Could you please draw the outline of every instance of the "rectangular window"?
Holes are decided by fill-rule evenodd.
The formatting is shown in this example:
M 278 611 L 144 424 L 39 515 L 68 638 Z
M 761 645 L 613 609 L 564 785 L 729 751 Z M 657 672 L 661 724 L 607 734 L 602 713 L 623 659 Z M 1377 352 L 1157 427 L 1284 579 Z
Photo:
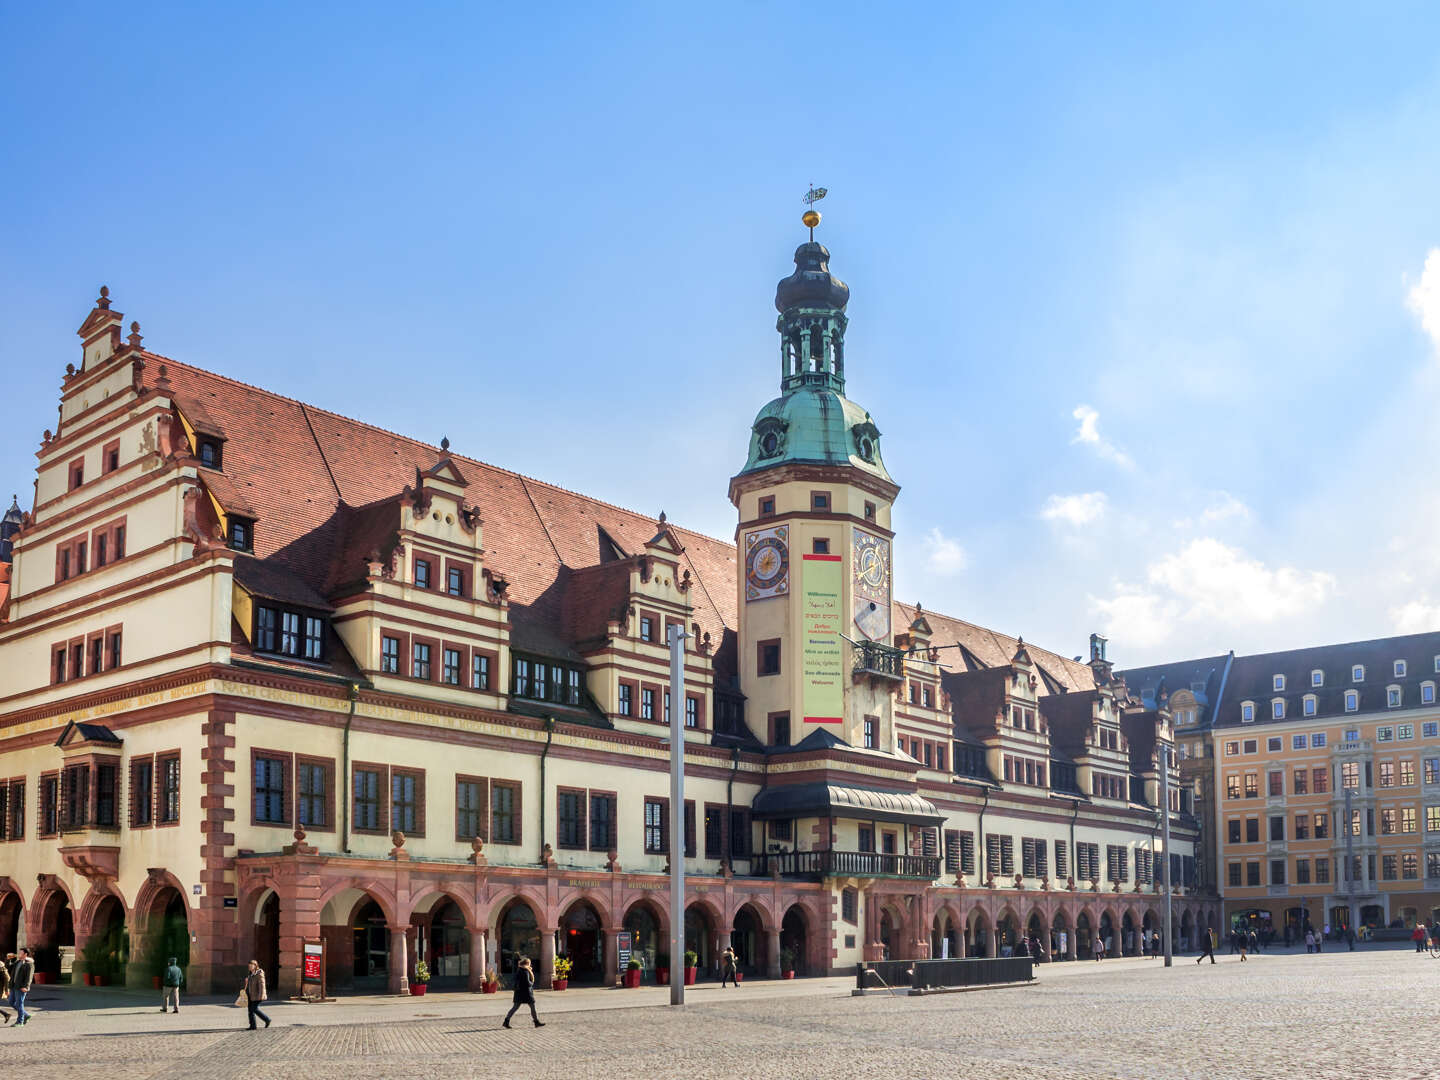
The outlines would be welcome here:
M 122 559 L 125 554 L 126 526 L 122 524 L 115 526 L 113 531 L 114 541 L 113 545 L 114 549 L 113 555 L 116 560 Z
M 1286 881 L 1286 860 L 1282 859 L 1275 859 L 1270 861 L 1270 885 L 1283 885 Z
M 633 696 L 633 687 L 625 683 L 619 683 L 619 713 L 623 716 L 632 716 L 634 707 Z
M 1397 880 L 1398 860 L 1396 855 L 1392 854 L 1387 854 L 1382 857 L 1381 865 L 1382 873 L 1382 880 L 1389 881 Z
M 254 819 L 257 824 L 285 824 L 289 819 L 286 807 L 285 776 L 286 762 L 283 758 L 257 755 L 254 760 Z
M 1393 762 L 1380 762 L 1378 770 L 1378 787 L 1390 787 L 1394 786 L 1394 777 L 1395 767 Z
M 1412 834 L 1417 832 L 1417 816 L 1415 807 L 1414 806 L 1400 808 L 1400 832 L 1403 834 Z
M 1245 783 L 1245 798 L 1254 798 L 1258 797 L 1258 773 L 1246 773 L 1244 777 Z
M 589 799 L 589 850 L 604 852 L 616 847 L 616 796 L 612 794 L 603 794 L 591 793 Z M 708 836 L 708 817 L 709 813 L 707 809 L 707 854 L 709 845 Z
M 1413 759 L 1402 759 L 1399 763 L 1399 782 L 1400 786 L 1413 786 L 1415 783 L 1415 763 Z
M 1316 794 L 1320 794 L 1327 793 L 1329 789 L 1329 771 L 1328 767 L 1323 766 L 1312 769 L 1313 789 Z
M 471 688 L 475 690 L 490 690 L 490 656 L 473 652 L 471 660 Z
M 159 822 L 167 824 L 180 821 L 180 759 L 177 754 L 157 759 L 157 766 L 160 770 L 161 784 L 158 818 Z
M 764 517 L 774 516 L 775 511 L 775 498 L 772 496 L 766 496 L 759 499 L 759 516 Z
M 1285 840 L 1285 817 L 1277 815 L 1272 815 L 1269 820 L 1269 838 L 1272 842 Z
M 562 849 L 581 850 L 586 847 L 586 791 L 560 789 L 557 793 L 557 846 Z
M 705 858 L 715 860 L 722 859 L 723 843 L 723 810 L 707 805 L 705 812 Z
M 1376 733 L 1377 741 L 1382 742 L 1394 741 L 1394 728 L 1387 726 L 1378 727 Z
M 1228 864 L 1228 882 L 1231 887 L 1240 887 L 1242 883 L 1242 865 L 1237 862 L 1232 862 Z
M 1424 772 L 1424 783 L 1428 785 L 1433 784 L 1440 783 L 1440 758 L 1431 757 L 1423 760 Z
M 695 804 L 693 800 L 686 800 L 682 809 L 684 836 L 684 858 L 694 858 L 697 852 L 696 841 L 696 817 Z M 775 829 L 784 831 L 784 837 L 779 830 L 775 834 L 778 839 L 789 839 L 788 831 L 790 823 L 786 821 L 773 823 Z
M 829 542 L 828 538 L 817 538 L 812 538 L 812 553 L 817 554 L 829 554 Z
M 460 682 L 461 666 L 461 650 L 445 647 L 442 653 L 442 681 L 447 684 L 458 686 Z
M 653 689 L 649 687 L 644 687 L 641 692 L 641 719 L 650 720 L 655 720 L 655 693 Z
M 474 838 L 485 839 L 484 820 L 486 802 L 486 782 L 481 778 L 456 778 L 456 840 L 461 841 L 468 841 Z
M 464 573 L 462 568 L 456 567 L 450 567 L 447 572 L 447 591 L 449 595 L 459 597 L 464 595 Z
M 812 512 L 828 512 L 830 508 L 830 496 L 828 492 L 816 491 L 811 494 L 811 508 Z
M 758 656 L 757 661 L 757 669 L 760 676 L 777 675 L 781 673 L 781 642 L 777 639 L 757 643 Z
M 1310 744 L 1312 748 L 1324 748 L 1327 744 L 1327 735 L 1323 732 L 1317 732 L 1310 735 Z
M 1341 768 L 1342 789 L 1359 789 L 1359 763 L 1352 761 L 1342 763 Z
M 382 673 L 399 674 L 399 658 L 400 642 L 398 638 L 390 636 L 383 636 L 382 641 L 380 669 Z
M 417 559 L 415 563 L 415 584 L 417 588 L 424 589 L 431 589 L 431 563 L 427 560 L 421 559 Z
M 300 649 L 300 616 L 295 612 L 283 610 L 280 614 L 281 629 L 280 638 L 280 651 L 286 655 L 299 655 Z
M 1239 819 L 1229 819 L 1227 829 L 1228 843 L 1241 843 L 1241 823 Z
M 732 810 L 730 824 L 730 849 L 732 858 L 748 858 L 750 854 L 750 825 L 748 813 L 742 810 Z
M 1237 799 L 1241 796 L 1240 785 L 1240 778 L 1238 774 L 1231 774 L 1226 777 L 1227 795 L 1227 799 Z
M 298 798 L 297 813 L 299 824 L 308 828 L 325 829 L 329 828 L 327 768 L 323 764 L 311 762 L 298 762 L 296 767 Z
M 1411 880 L 1418 879 L 1418 856 L 1414 853 L 1404 853 L 1401 857 L 1402 878 L 1406 880 Z
M 875 849 L 874 831 L 872 826 L 862 825 L 857 828 L 857 846 L 860 852 L 869 853 L 874 853 Z
M 1413 724 L 1400 724 L 1397 729 L 1399 740 L 1410 740 L 1414 738 Z
M 864 719 L 864 747 L 871 749 L 876 748 L 877 742 L 877 718 L 867 716 Z
M 104 828 L 115 828 L 118 824 L 119 769 L 115 764 L 101 764 L 96 767 L 96 800 L 95 825 Z
M 1328 812 L 1315 812 L 1313 816 L 1314 836 L 1317 839 L 1325 839 L 1329 837 L 1328 816 Z
M 491 781 L 491 809 L 490 826 L 492 843 L 519 845 L 521 838 L 520 797 L 521 791 L 519 783 L 505 781 Z
M 1382 808 L 1380 814 L 1380 831 L 1381 835 L 1392 835 L 1396 833 L 1397 817 L 1397 812 L 1395 808 Z
M 1248 818 L 1246 821 L 1246 842 L 1253 843 L 1259 842 L 1259 823 L 1258 818 Z
M 357 767 L 353 772 L 352 804 L 354 815 L 354 826 L 357 831 L 380 832 L 383 827 L 381 815 L 381 773 L 375 769 Z
M 132 761 L 130 770 L 131 800 L 131 827 L 144 827 L 152 824 L 154 808 L 154 789 L 153 785 L 154 769 L 153 760 L 147 759 Z
M 265 607 L 256 607 L 256 618 L 255 648 L 260 651 L 273 652 L 276 648 L 276 637 L 278 616 L 276 609 Z
M 694 729 L 699 727 L 699 702 L 697 698 L 693 696 L 687 695 L 685 702 L 685 727 Z
M 1251 861 L 1246 863 L 1246 884 L 1250 887 L 1257 887 L 1261 884 L 1260 865 L 1258 861 Z
M 1306 746 L 1306 736 L 1302 734 L 1292 735 L 1292 750 L 1303 750 Z M 1281 748 L 1277 745 L 1271 748 L 1278 751 Z
M 1293 784 L 1294 794 L 1301 795 L 1308 793 L 1308 786 L 1309 772 L 1308 768 L 1303 767 L 1299 767 L 1294 770 L 1293 777 Z
M 778 746 L 789 746 L 791 742 L 790 725 L 790 718 L 788 713 L 775 714 L 771 719 L 772 736 L 771 745 Z
M 304 620 L 304 656 L 307 660 L 318 661 L 323 658 L 324 620 L 307 615 Z
M 431 646 L 426 643 L 414 642 L 412 646 L 412 665 L 411 676 L 418 679 L 429 680 L 431 676 Z
M 532 696 L 537 699 L 545 701 L 548 697 L 548 685 L 549 665 L 537 661 L 533 666 Z
M 410 835 L 423 835 L 423 774 L 393 770 L 391 778 L 391 828 Z
M 56 835 L 59 827 L 59 777 L 53 774 L 48 776 L 42 776 L 40 784 L 40 821 L 41 835 Z
M 103 635 L 93 638 L 89 643 L 89 670 L 92 675 L 99 672 L 103 669 L 104 649 L 104 639 Z
M 574 668 L 567 668 L 565 672 L 565 682 L 566 702 L 571 705 L 577 706 L 581 704 L 580 671 Z
M 654 642 L 656 621 L 652 616 L 646 615 L 642 615 L 640 621 L 640 640 L 643 642 Z
M 1271 797 L 1284 795 L 1283 780 L 1283 772 L 1277 770 L 1269 771 L 1267 780 L 1268 788 L 1268 793 Z
M 108 534 L 104 533 L 98 533 L 95 538 L 95 565 L 97 569 L 101 568 L 106 564 L 108 555 Z
M 665 804 L 661 799 L 646 798 L 644 802 L 644 851 L 648 854 L 663 854 L 666 850 Z

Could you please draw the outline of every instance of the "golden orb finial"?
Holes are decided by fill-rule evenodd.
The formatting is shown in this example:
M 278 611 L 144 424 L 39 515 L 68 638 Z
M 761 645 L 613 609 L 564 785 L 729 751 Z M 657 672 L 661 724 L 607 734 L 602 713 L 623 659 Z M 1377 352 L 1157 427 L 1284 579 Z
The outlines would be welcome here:
M 811 229 L 815 228 L 821 221 L 821 213 L 812 209 L 807 209 L 802 216 L 802 223 L 806 226 Z

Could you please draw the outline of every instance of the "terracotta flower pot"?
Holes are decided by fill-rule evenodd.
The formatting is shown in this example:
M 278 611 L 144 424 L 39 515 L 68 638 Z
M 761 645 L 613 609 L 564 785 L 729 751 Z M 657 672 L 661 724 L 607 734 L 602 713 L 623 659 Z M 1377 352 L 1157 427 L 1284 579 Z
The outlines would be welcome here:
M 557 978 L 552 980 L 552 989 L 558 991 L 562 991 L 568 988 L 568 978 Z
M 792 970 L 782 971 L 781 975 L 782 979 L 790 980 L 795 978 L 795 972 Z
M 152 984 L 155 989 L 162 989 L 162 977 L 158 975 L 152 977 Z
M 486 994 L 494 994 L 498 992 L 499 985 L 498 982 L 482 983 L 482 992 Z
M 100 987 L 108 986 L 108 978 L 103 975 L 95 975 L 93 985 Z
M 623 985 L 627 988 L 639 988 L 642 973 L 640 969 L 635 969 L 625 971 L 623 978 Z
M 737 971 L 734 976 L 736 983 L 742 982 L 744 977 L 742 972 Z
M 428 984 L 424 983 L 410 983 L 409 985 L 411 996 L 424 996 L 428 988 Z
M 88 972 L 83 972 L 83 981 L 84 985 L 89 986 L 93 985 L 93 981 L 94 977 L 92 973 Z
M 669 981 L 669 968 L 656 968 L 656 985 L 668 985 Z
M 693 985 L 695 981 L 697 972 L 697 968 L 693 967 L 686 967 L 684 970 L 684 985 Z

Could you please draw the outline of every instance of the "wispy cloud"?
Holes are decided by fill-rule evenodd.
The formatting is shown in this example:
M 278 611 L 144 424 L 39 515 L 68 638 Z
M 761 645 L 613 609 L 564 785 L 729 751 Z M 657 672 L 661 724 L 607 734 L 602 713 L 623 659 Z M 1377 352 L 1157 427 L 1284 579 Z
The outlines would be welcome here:
M 1423 330 L 1430 339 L 1436 354 L 1440 358 L 1440 248 L 1431 248 L 1427 254 L 1420 279 L 1409 289 L 1406 299 L 1406 305 L 1419 321 Z
M 964 570 L 968 562 L 966 553 L 961 545 L 955 540 L 945 536 L 938 527 L 932 527 L 924 537 L 922 543 L 924 565 L 930 574 L 938 576 L 954 576 Z
M 1198 517 L 1198 522 L 1203 525 L 1213 524 L 1228 520 L 1248 520 L 1251 515 L 1250 508 L 1242 501 L 1227 491 L 1220 490 L 1212 493 L 1209 501 L 1201 511 Z M 1178 529 L 1187 529 L 1196 525 L 1197 519 L 1192 517 L 1185 517 L 1174 520 L 1173 526 Z
M 1106 512 L 1108 501 L 1104 492 L 1096 491 L 1092 492 L 1067 495 L 1051 495 L 1041 509 L 1040 514 L 1042 519 L 1054 522 L 1064 523 L 1077 528 L 1099 520 Z
M 1389 618 L 1396 634 L 1407 634 L 1433 631 L 1440 628 L 1440 604 L 1430 604 L 1427 600 L 1412 600 L 1389 610 Z
M 1109 598 L 1092 598 L 1093 607 L 1106 621 L 1109 632 L 1138 646 L 1151 646 L 1168 639 L 1179 624 L 1201 624 L 1216 633 L 1220 641 L 1233 636 L 1240 627 L 1301 616 L 1319 610 L 1336 591 L 1336 578 L 1327 572 L 1271 566 L 1213 538 L 1201 538 L 1148 564 L 1144 584 L 1119 584 Z
M 1100 417 L 1098 411 L 1089 405 L 1081 404 L 1072 411 L 1072 417 L 1080 422 L 1071 443 L 1090 446 L 1101 458 L 1126 469 L 1133 469 L 1135 464 L 1132 458 L 1100 434 L 1098 426 Z

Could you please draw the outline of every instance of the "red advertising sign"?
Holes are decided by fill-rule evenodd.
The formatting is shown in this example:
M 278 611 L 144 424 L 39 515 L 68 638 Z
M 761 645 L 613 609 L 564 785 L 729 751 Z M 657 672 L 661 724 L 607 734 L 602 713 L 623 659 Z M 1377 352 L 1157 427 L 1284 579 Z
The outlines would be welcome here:
M 302 968 L 302 984 L 320 984 L 323 988 L 324 982 L 324 946 L 322 941 L 307 941 L 303 943 Z

